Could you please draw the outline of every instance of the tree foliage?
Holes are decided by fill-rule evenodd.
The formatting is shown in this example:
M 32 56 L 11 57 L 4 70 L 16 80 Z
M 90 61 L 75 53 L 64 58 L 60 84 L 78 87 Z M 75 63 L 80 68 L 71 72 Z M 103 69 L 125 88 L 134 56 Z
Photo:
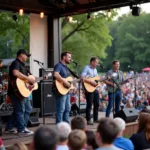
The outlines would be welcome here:
M 107 49 L 107 55 L 105 62 L 108 68 L 108 64 L 110 65 L 113 59 L 117 59 L 120 60 L 122 69 L 127 70 L 127 66 L 130 65 L 141 70 L 143 67 L 150 66 L 150 61 L 149 57 L 150 53 L 150 25 L 149 27 L 150 21 L 150 14 L 145 13 L 143 12 L 139 17 L 135 17 L 130 14 L 122 16 L 117 20 L 111 23 L 110 26 L 110 31 L 113 38 L 113 40 L 112 47 Z
M 0 50 L 1 48 L 0 54 L 0 58 L 11 58 L 16 56 L 16 51 L 20 48 L 24 48 L 28 50 L 29 50 L 29 23 L 30 21 L 29 16 L 25 15 L 24 16 L 20 16 L 11 12 L 0 12 Z M 13 17 L 15 14 L 16 20 Z
M 96 56 L 101 58 L 105 58 L 107 56 L 106 55 L 105 51 L 107 46 L 111 46 L 111 42 L 112 38 L 109 33 L 108 23 L 116 14 L 116 10 L 112 11 L 112 18 L 108 18 L 106 14 L 106 12 L 99 12 L 91 14 L 91 20 L 87 20 L 87 14 L 85 14 L 73 16 L 73 22 L 71 23 L 68 22 L 67 18 L 63 18 L 62 21 L 62 43 L 63 51 L 68 51 L 72 52 L 73 56 L 73 60 L 74 58 L 82 67 L 88 63 L 89 63 L 89 59 L 93 56 Z

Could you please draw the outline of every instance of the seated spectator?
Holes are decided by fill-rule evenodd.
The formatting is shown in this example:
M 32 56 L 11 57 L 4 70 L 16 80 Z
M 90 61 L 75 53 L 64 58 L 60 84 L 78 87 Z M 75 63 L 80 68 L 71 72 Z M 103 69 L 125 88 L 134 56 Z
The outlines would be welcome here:
M 102 101 L 100 107 L 100 112 L 106 112 L 106 107 L 107 109 L 106 105 L 106 102 L 104 101 Z
M 137 133 L 133 134 L 130 139 L 132 142 L 135 148 L 135 150 L 139 150 L 150 149 L 150 114 L 148 113 L 140 113 L 139 118 L 138 129 Z
M 87 122 L 85 118 L 81 116 L 78 116 L 74 117 L 71 121 L 71 129 L 73 130 L 78 129 L 86 131 L 87 129 Z
M 146 107 L 142 104 L 141 100 L 139 100 L 138 99 L 136 108 L 140 113 L 141 111 L 142 110 Z
M 69 136 L 68 141 L 69 150 L 81 150 L 85 148 L 86 140 L 86 135 L 84 131 L 80 130 L 75 130 L 71 132 Z
M 123 119 L 119 118 L 115 118 L 114 120 L 118 127 L 119 131 L 118 135 L 114 142 L 114 144 L 115 146 L 124 150 L 134 150 L 134 147 L 132 142 L 130 142 L 132 141 L 128 139 L 123 137 L 123 133 L 125 130 L 125 121 Z
M 131 100 L 127 100 L 127 102 L 125 106 L 125 108 L 132 108 L 133 106 L 132 101 Z
M 67 145 L 69 134 L 71 133 L 71 129 L 69 124 L 65 122 L 60 122 L 62 123 L 57 124 L 57 129 L 59 136 L 59 142 L 57 146 L 57 149 L 55 150 L 68 150 L 68 146 Z
M 14 143 L 16 144 L 12 144 L 14 145 L 12 146 L 7 150 L 28 150 L 28 148 L 26 147 L 27 146 L 22 143 Z
M 98 146 L 96 142 L 96 136 L 93 131 L 88 130 L 86 131 L 85 131 L 87 138 L 86 145 L 87 143 L 86 150 L 94 150 L 98 148 Z
M 40 127 L 35 133 L 33 139 L 33 150 L 55 150 L 58 142 L 59 140 L 59 138 L 57 132 L 53 129 L 46 126 L 42 126 L 44 127 Z
M 115 122 L 112 119 L 108 118 L 102 118 L 101 120 L 100 118 L 99 124 L 97 130 L 96 140 L 98 145 L 99 145 L 99 148 L 96 150 L 122 150 L 113 145 L 113 143 L 115 139 L 116 138 L 119 131 L 117 126 Z

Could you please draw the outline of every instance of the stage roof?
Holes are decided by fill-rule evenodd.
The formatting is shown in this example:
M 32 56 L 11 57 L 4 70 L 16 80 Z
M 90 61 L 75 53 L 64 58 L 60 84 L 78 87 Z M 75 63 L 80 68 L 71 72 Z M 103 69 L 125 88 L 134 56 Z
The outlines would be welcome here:
M 105 10 L 122 7 L 125 6 L 130 6 L 132 2 L 132 4 L 139 4 L 143 3 L 150 2 L 150 0 L 0 0 L 0 9 L 15 11 L 18 11 L 19 8 L 23 8 L 25 12 L 30 13 L 39 13 L 42 11 L 46 13 L 44 14 L 49 14 L 53 16 L 59 17 L 60 16 L 66 16 L 71 15 L 84 13 L 88 12 L 92 12 L 101 10 Z

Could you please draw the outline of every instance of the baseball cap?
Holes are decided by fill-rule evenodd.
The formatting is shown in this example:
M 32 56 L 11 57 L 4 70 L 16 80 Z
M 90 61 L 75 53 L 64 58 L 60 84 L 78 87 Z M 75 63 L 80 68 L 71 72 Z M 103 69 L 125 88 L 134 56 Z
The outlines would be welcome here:
M 21 49 L 19 51 L 18 49 L 17 56 L 18 56 L 22 54 L 24 54 L 28 57 L 30 57 L 32 55 L 30 54 L 26 51 L 27 50 Z

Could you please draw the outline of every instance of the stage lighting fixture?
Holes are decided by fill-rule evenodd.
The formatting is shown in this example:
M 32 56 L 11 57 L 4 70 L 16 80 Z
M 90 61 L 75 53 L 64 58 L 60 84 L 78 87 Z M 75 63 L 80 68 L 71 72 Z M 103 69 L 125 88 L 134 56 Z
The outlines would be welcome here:
M 24 10 L 22 9 L 19 10 L 19 14 L 21 17 L 24 13 Z
M 140 11 L 141 11 L 140 7 L 136 6 L 132 6 L 132 15 L 135 16 L 139 16 L 140 15 Z
M 44 18 L 44 12 L 41 12 L 40 14 L 40 18 Z

